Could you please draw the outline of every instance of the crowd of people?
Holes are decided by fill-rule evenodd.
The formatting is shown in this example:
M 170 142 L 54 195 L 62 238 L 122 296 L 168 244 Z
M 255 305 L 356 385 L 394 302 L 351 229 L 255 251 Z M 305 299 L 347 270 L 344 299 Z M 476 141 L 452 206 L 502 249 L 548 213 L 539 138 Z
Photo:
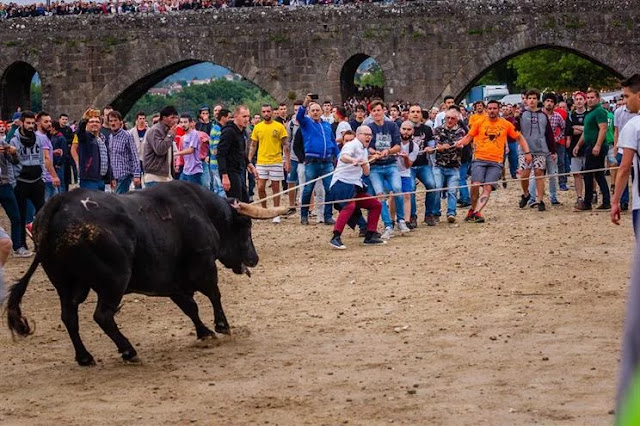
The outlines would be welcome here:
M 163 13 L 187 10 L 216 9 L 231 7 L 251 7 L 270 6 L 323 5 L 362 4 L 366 3 L 383 2 L 382 0 L 152 0 L 100 1 L 61 1 L 43 2 L 30 4 L 4 3 L 0 4 L 0 19 L 20 18 L 61 15 L 106 14 L 155 13 Z M 383 0 L 388 4 L 396 0 Z
M 150 118 L 139 112 L 128 130 L 121 114 L 110 107 L 87 110 L 77 125 L 71 128 L 67 114 L 16 112 L 11 123 L 0 122 L 0 201 L 11 223 L 10 246 L 15 256 L 32 256 L 26 244 L 33 218 L 49 198 L 76 185 L 85 189 L 125 193 L 180 178 L 201 185 L 220 196 L 280 205 L 282 189 L 288 188 L 287 200 L 291 209 L 299 209 L 300 222 L 307 226 L 311 219 L 333 226 L 332 247 L 345 249 L 340 237 L 346 226 L 358 229 L 366 244 L 383 244 L 397 233 L 407 233 L 419 226 L 418 217 L 427 226 L 458 222 L 458 209 L 467 209 L 464 222 L 484 223 L 483 212 L 493 191 L 502 183 L 506 187 L 505 172 L 523 184 L 518 207 L 547 211 L 547 203 L 558 206 L 558 191 L 568 191 L 567 174 L 574 173 L 575 211 L 611 210 L 613 220 L 630 207 L 629 191 L 626 182 L 634 156 L 624 157 L 624 148 L 633 149 L 628 141 L 619 143 L 624 127 L 637 113 L 625 100 L 640 91 L 640 77 L 636 76 L 622 83 L 624 96 L 613 112 L 601 104 L 598 91 L 576 92 L 566 98 L 550 92 L 527 91 L 517 105 L 500 105 L 499 101 L 476 102 L 470 115 L 448 95 L 440 106 L 427 109 L 416 103 L 385 103 L 377 98 L 354 104 L 352 111 L 310 95 L 306 99 L 295 101 L 291 115 L 285 102 L 277 106 L 265 105 L 254 115 L 243 105 L 231 110 L 219 105 L 202 107 L 194 117 L 167 106 Z M 423 206 L 418 206 L 415 193 L 420 183 L 426 193 Z M 611 168 L 611 187 L 605 177 L 605 167 Z M 618 164 L 623 172 L 615 176 Z M 267 197 L 267 186 L 273 195 Z

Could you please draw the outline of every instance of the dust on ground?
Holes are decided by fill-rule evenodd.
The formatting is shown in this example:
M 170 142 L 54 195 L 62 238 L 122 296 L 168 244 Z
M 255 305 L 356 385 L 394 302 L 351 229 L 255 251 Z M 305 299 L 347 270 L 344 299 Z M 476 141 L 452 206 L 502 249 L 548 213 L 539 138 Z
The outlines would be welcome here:
M 98 365 L 90 369 L 76 365 L 71 343 L 61 322 L 58 295 L 39 268 L 23 301 L 23 312 L 38 325 L 33 336 L 13 342 L 3 319 L 0 334 L 0 424 L 330 424 L 610 424 L 618 369 L 620 339 L 633 242 L 629 213 L 619 228 L 609 223 L 608 212 L 572 213 L 573 192 L 560 193 L 563 205 L 544 212 L 517 208 L 519 192 L 512 186 L 494 194 L 485 212 L 487 224 L 462 223 L 463 211 L 458 212 L 459 223 L 420 228 L 381 247 L 364 247 L 356 236 L 346 231 L 343 240 L 349 249 L 336 252 L 329 247 L 330 227 L 323 225 L 300 226 L 295 216 L 276 226 L 268 220 L 254 223 L 254 241 L 262 260 L 250 279 L 221 269 L 220 280 L 223 304 L 234 335 L 197 343 L 191 321 L 168 299 L 128 295 L 116 320 L 138 351 L 142 364 L 123 364 L 112 342 L 91 319 L 95 304 L 94 294 L 81 306 L 80 333 Z M 11 259 L 4 274 L 11 280 L 23 274 L 31 260 Z M 212 309 L 205 297 L 197 297 L 204 323 L 212 324 Z

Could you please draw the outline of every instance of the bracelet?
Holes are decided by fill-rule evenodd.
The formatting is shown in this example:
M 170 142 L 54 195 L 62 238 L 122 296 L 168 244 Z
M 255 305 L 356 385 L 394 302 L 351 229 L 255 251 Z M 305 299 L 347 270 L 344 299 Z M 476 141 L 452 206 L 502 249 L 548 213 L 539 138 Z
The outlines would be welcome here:
M 527 155 L 532 153 L 530 152 L 527 152 L 523 153 L 523 155 Z

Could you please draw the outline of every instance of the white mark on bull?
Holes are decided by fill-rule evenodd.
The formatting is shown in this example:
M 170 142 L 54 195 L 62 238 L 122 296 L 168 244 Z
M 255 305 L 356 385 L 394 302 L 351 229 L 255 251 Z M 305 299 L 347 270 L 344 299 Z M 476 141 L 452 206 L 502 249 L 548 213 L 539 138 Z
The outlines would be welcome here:
M 99 204 L 96 202 L 89 199 L 91 198 L 87 197 L 86 199 L 80 201 L 84 208 L 88 211 L 89 211 L 88 203 L 89 204 L 91 204 L 97 206 L 95 207 L 99 207 Z

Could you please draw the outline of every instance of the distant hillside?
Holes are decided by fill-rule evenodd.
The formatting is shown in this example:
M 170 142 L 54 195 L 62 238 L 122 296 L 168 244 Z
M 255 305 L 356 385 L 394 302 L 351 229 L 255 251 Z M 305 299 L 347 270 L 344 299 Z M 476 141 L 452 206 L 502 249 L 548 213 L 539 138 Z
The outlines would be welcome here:
M 170 83 L 183 80 L 190 81 L 194 79 L 203 79 L 218 78 L 230 73 L 231 71 L 221 66 L 210 63 L 201 63 L 183 69 L 168 77 L 156 85 L 157 88 Z

